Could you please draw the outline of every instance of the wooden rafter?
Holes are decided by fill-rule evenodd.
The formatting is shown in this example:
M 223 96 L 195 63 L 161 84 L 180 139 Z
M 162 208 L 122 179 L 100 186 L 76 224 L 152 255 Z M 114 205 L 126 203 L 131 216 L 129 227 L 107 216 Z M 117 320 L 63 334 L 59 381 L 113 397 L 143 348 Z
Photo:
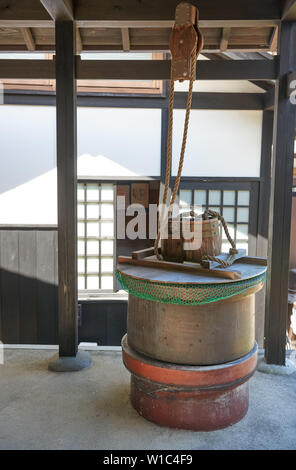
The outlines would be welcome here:
M 36 49 L 36 45 L 30 28 L 21 28 L 21 30 L 26 46 L 29 51 L 33 51 Z
M 227 27 L 226 27 L 222 29 L 222 35 L 220 44 L 220 48 L 221 52 L 226 52 L 228 47 L 229 40 L 231 31 L 231 28 Z
M 81 36 L 79 28 L 76 28 L 76 54 L 78 55 L 82 52 L 83 48 L 83 45 Z
M 127 28 L 121 28 L 122 43 L 123 51 L 127 52 L 130 51 L 130 40 L 129 29 Z
M 73 4 L 72 0 L 40 0 L 40 1 L 43 6 L 47 11 L 53 20 L 58 21 L 69 21 L 74 20 L 74 15 Z
M 272 32 L 271 38 L 270 41 L 270 52 L 275 53 L 279 52 L 278 51 L 278 27 L 275 27 Z

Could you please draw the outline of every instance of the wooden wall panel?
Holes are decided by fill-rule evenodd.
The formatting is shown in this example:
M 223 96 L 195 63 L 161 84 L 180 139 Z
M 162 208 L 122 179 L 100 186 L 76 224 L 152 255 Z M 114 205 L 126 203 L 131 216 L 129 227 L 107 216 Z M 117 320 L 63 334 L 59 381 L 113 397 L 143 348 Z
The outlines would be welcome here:
M 19 278 L 18 274 L 19 270 L 19 254 L 18 231 L 12 232 L 3 231 L 1 234 L 0 258 L 1 274 L 1 308 L 2 338 L 0 338 L 2 342 L 11 343 L 19 343 L 20 339 L 20 310 L 19 287 Z
M 57 231 L 50 229 L 30 229 L 21 227 L 18 229 L 1 229 L 0 234 L 0 341 L 6 344 L 57 344 L 58 332 L 57 303 Z
M 37 281 L 36 277 L 37 261 L 36 243 L 37 235 L 35 231 L 19 231 L 19 292 L 20 314 L 20 337 L 19 342 L 26 344 L 34 344 L 37 337 Z
M 37 335 L 39 344 L 57 344 L 58 340 L 58 323 L 57 300 L 57 284 L 56 275 L 57 253 L 57 232 L 51 231 L 41 231 L 37 233 L 36 255 L 37 267 L 36 271 L 37 283 L 37 298 L 38 320 L 38 333 Z

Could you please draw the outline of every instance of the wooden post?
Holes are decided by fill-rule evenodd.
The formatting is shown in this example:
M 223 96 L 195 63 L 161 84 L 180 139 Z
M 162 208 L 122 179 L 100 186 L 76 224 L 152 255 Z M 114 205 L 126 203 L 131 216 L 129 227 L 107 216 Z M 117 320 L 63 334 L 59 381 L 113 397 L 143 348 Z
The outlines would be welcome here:
M 76 356 L 78 345 L 77 300 L 77 243 L 76 239 L 77 225 L 77 184 L 77 155 L 76 142 L 77 138 L 76 119 L 76 90 L 75 67 L 75 30 L 74 23 L 70 21 L 56 21 L 56 97 L 57 153 L 58 197 L 58 263 L 59 285 L 59 350 L 60 356 Z
M 58 276 L 59 280 L 58 291 L 59 319 L 59 355 L 54 357 L 49 364 L 49 369 L 58 372 L 77 371 L 89 366 L 91 362 L 90 356 L 85 351 L 78 351 L 78 325 L 77 272 L 77 127 L 75 49 L 75 25 L 73 21 L 56 21 L 56 102 L 57 156 L 58 202 Z
M 291 215 L 293 166 L 296 106 L 292 104 L 287 95 L 287 74 L 296 69 L 296 23 L 283 21 L 281 25 L 280 32 L 280 62 L 279 77 L 276 83 L 273 149 L 269 230 L 267 287 L 265 333 L 265 359 L 267 364 L 285 365 L 286 322 L 288 301 L 288 287 Z
M 269 215 L 270 197 L 271 175 L 271 160 L 272 152 L 273 130 L 273 125 L 274 115 L 273 111 L 264 111 L 263 114 L 262 133 L 261 156 L 260 179 L 259 201 L 258 220 L 258 232 L 256 252 L 256 256 L 261 257 L 267 257 L 268 247 L 268 237 Z

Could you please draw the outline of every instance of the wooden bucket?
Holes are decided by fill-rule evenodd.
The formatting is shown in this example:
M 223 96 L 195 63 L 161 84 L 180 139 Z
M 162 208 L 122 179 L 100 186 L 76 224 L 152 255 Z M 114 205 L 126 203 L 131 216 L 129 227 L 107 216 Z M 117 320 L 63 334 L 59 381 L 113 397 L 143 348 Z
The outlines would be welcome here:
M 168 221 L 167 231 L 161 241 L 161 253 L 165 261 L 181 262 L 185 261 L 200 262 L 203 256 L 207 255 L 216 256 L 221 253 L 222 240 L 220 226 L 218 218 L 211 218 L 204 220 L 200 217 L 183 217 L 175 219 L 170 218 Z

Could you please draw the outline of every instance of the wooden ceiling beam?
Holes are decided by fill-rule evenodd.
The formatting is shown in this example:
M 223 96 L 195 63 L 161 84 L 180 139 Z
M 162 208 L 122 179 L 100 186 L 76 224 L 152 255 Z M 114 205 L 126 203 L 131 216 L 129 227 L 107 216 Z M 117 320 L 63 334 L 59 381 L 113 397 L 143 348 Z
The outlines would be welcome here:
M 83 44 L 83 51 L 88 52 L 115 52 L 122 51 L 122 47 L 115 45 L 87 45 Z M 166 48 L 162 45 L 158 45 L 156 44 L 152 45 L 146 44 L 148 45 L 131 45 L 130 51 L 141 52 L 169 52 L 169 47 Z M 232 47 L 228 48 L 227 52 L 240 52 L 244 53 L 265 52 L 269 51 L 271 49 L 268 47 L 261 47 L 253 48 L 247 46 L 238 48 Z M 27 48 L 25 44 L 21 45 L 15 44 L 17 45 L 9 44 L 11 45 L 0 44 L 0 51 L 9 52 L 18 52 L 27 51 Z M 35 51 L 51 52 L 55 50 L 55 44 L 46 45 L 40 44 L 36 44 Z M 219 48 L 209 48 L 205 47 L 203 50 L 203 53 L 213 54 L 214 53 L 219 53 L 221 52 Z
M 73 4 L 72 0 L 40 0 L 41 3 L 46 10 L 50 16 L 54 21 L 74 21 L 74 13 Z
M 153 61 L 141 60 L 126 61 L 122 60 L 117 61 L 105 60 L 82 60 L 77 55 L 76 64 L 76 78 L 80 79 L 97 80 L 101 79 L 138 80 L 168 80 L 170 77 L 170 68 L 171 64 L 169 60 L 157 60 Z M 278 76 L 278 60 L 235 60 L 233 61 L 199 61 L 197 69 L 197 79 L 202 80 L 275 80 Z M 7 79 L 13 78 L 20 79 L 55 79 L 55 64 L 54 60 L 28 60 L 0 59 L 0 79 Z
M 125 28 L 171 28 L 174 24 L 174 19 L 166 20 L 105 20 L 97 19 L 82 20 L 78 18 L 76 21 L 77 25 L 82 28 L 112 28 L 116 29 Z M 240 27 L 275 27 L 280 23 L 280 19 L 268 20 L 247 20 L 249 19 L 241 20 L 212 20 L 200 20 L 198 25 L 202 28 Z M 1 26 L 1 19 L 0 24 Z
M 169 21 L 173 22 L 175 17 L 175 10 L 180 0 L 151 0 L 147 1 L 131 0 L 118 0 L 114 3 L 109 0 L 87 0 L 75 0 L 75 19 L 81 22 L 98 21 L 121 22 L 127 21 L 131 22 L 130 26 L 121 23 L 122 27 L 132 27 L 132 22 L 143 21 L 155 22 L 158 21 Z M 214 21 L 218 22 L 220 26 L 225 21 L 235 22 L 240 21 L 258 22 L 259 21 L 275 21 L 280 20 L 281 10 L 281 2 L 277 0 L 238 0 L 191 0 L 191 3 L 198 7 L 201 24 L 209 24 Z
M 37 0 L 23 0 L 19 1 L 11 0 L 0 0 L 0 27 L 37 27 L 52 27 L 52 20 L 50 16 L 46 10 L 42 7 L 41 3 Z
M 55 61 L 51 60 L 43 60 L 35 59 L 37 60 L 15 59 L 0 59 L 0 78 L 5 79 L 55 79 Z
M 226 52 L 228 48 L 229 38 L 230 38 L 231 28 L 227 27 L 222 29 L 222 35 L 220 44 L 220 48 L 221 52 Z
M 124 53 L 125 52 L 129 52 L 130 50 L 130 40 L 129 29 L 127 28 L 121 28 L 122 44 Z
M 0 0 L 0 27 L 52 27 L 53 21 L 60 20 L 75 20 L 78 27 L 108 27 L 112 28 L 149 27 L 171 27 L 174 22 L 176 6 L 180 0 L 151 0 L 147 1 L 129 0 L 118 0 L 114 2 L 107 0 L 75 0 L 75 11 L 73 11 L 73 3 L 69 0 L 24 0 L 20 1 L 10 0 Z M 280 0 L 220 0 L 191 0 L 200 10 L 200 27 L 261 27 L 275 26 L 280 22 L 282 13 Z
M 21 30 L 26 46 L 29 51 L 35 51 L 36 49 L 36 45 L 30 28 L 21 28 Z

